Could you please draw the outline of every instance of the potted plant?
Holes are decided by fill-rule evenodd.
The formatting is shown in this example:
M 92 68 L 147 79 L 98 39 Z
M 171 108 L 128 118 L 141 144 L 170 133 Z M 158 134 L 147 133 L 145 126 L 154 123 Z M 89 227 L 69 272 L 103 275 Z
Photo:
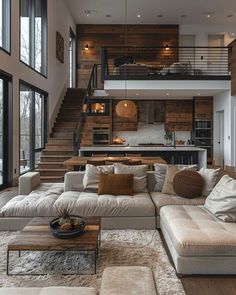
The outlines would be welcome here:
M 172 143 L 173 138 L 173 134 L 168 128 L 167 130 L 166 128 L 164 137 L 166 141 L 166 145 L 171 145 Z

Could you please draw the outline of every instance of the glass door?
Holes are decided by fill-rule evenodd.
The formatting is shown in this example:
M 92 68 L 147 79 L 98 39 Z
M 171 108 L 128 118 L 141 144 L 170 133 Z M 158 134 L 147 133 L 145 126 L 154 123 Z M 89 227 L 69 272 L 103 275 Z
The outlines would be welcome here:
M 10 162 L 11 164 L 12 150 L 12 146 L 10 142 L 12 131 L 10 131 L 9 120 L 10 115 L 11 97 L 11 78 L 8 76 L 0 72 L 0 190 L 10 185 L 11 177 L 11 168 Z
M 40 160 L 42 150 L 45 146 L 47 131 L 47 96 L 29 85 L 21 83 L 20 88 L 20 156 L 20 173 L 22 174 L 28 171 L 32 170 L 37 167 Z

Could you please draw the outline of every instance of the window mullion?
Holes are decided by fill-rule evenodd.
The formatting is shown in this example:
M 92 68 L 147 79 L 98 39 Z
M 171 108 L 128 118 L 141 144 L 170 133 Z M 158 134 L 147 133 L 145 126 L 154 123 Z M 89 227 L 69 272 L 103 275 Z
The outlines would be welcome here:
M 30 45 L 29 43 L 30 51 L 29 49 L 30 57 L 30 67 L 31 65 L 34 69 L 35 67 L 35 1 L 33 0 L 30 3 L 30 20 L 29 22 L 30 26 L 29 31 L 30 35 L 29 37 Z
M 30 120 L 31 124 L 30 133 L 30 142 L 31 164 L 31 168 L 35 169 L 35 91 L 32 91 L 31 89 L 31 109 Z

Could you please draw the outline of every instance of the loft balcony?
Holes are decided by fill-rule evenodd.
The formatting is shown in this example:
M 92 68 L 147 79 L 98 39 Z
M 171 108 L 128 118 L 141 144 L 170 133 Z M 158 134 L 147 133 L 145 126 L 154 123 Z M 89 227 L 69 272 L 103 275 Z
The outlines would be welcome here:
M 102 48 L 102 76 L 103 80 L 230 80 L 229 63 L 229 47 L 167 47 L 136 47 L 132 46 L 130 47 L 106 47 Z

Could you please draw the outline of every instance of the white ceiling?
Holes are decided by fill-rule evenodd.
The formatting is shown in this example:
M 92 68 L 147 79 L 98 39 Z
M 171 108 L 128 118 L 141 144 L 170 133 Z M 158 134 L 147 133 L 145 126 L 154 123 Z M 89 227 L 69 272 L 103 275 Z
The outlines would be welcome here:
M 127 0 L 128 15 L 127 19 L 129 24 L 236 24 L 236 0 L 154 0 Z M 72 14 L 77 24 L 122 24 L 126 23 L 125 16 L 125 0 L 65 0 L 68 4 Z M 209 19 L 204 15 L 207 13 L 213 13 Z M 90 9 L 91 13 L 87 16 L 85 11 Z M 181 15 L 187 15 L 187 17 L 181 18 Z M 158 19 L 158 15 L 162 15 L 164 16 Z M 233 14 L 232 18 L 227 16 Z M 140 19 L 136 16 L 140 14 Z M 111 17 L 106 17 L 106 15 L 111 15 Z

